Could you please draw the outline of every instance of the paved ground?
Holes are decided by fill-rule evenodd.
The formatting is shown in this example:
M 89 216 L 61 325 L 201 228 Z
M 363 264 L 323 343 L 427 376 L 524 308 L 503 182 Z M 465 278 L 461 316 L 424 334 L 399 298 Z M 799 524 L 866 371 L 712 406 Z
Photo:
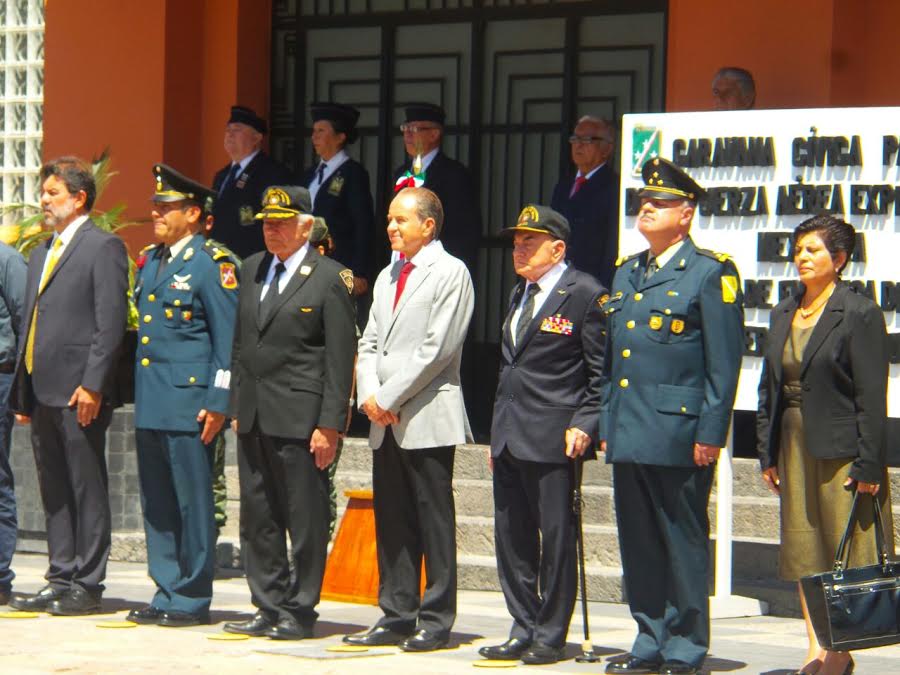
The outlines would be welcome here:
M 143 605 L 152 593 L 152 585 L 140 564 L 113 563 L 110 567 L 104 604 L 111 614 L 97 617 L 59 618 L 42 615 L 34 619 L 1 619 L 0 627 L 0 671 L 5 675 L 60 672 L 73 673 L 200 672 L 225 673 L 305 673 L 362 675 L 377 672 L 430 675 L 487 672 L 473 667 L 479 646 L 504 640 L 509 622 L 500 593 L 465 591 L 459 593 L 459 615 L 452 640 L 452 649 L 425 655 L 406 654 L 391 648 L 350 656 L 326 651 L 328 647 L 338 645 L 343 634 L 364 629 L 378 617 L 378 608 L 332 602 L 322 602 L 316 640 L 282 644 L 261 637 L 244 641 L 215 641 L 210 638 L 221 634 L 221 622 L 249 615 L 249 594 L 242 578 L 216 580 L 213 625 L 186 629 L 140 627 L 125 629 L 100 628 L 97 623 L 122 621 L 128 609 Z M 706 666 L 711 672 L 785 674 L 798 665 L 804 651 L 804 629 L 799 620 L 762 617 L 714 620 L 712 652 Z M 599 665 L 578 664 L 571 660 L 545 667 L 515 665 L 518 671 L 557 673 L 601 673 L 606 659 L 628 648 L 633 637 L 633 624 L 624 605 L 592 603 L 590 608 L 595 650 L 601 657 Z M 900 673 L 900 645 L 857 653 L 857 674 Z M 18 554 L 14 560 L 18 591 L 31 592 L 43 586 L 44 556 Z M 578 611 L 570 633 L 569 653 L 573 656 L 580 652 L 581 620 Z

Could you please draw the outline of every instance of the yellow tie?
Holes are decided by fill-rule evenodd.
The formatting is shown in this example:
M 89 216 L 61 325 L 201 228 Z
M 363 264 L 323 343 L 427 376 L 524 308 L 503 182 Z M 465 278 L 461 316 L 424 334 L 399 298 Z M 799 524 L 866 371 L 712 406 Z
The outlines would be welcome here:
M 52 247 L 42 275 L 38 293 L 36 298 L 29 332 L 26 344 L 25 361 L 26 369 L 29 374 L 33 372 L 34 354 L 34 346 L 39 298 L 45 287 L 60 257 L 60 251 L 62 244 L 61 238 L 57 237 Z

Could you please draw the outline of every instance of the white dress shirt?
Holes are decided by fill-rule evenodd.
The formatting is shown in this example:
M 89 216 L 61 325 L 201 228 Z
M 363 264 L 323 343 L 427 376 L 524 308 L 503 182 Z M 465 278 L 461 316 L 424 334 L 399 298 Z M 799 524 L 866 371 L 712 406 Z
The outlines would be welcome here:
M 284 291 L 290 280 L 297 271 L 309 250 L 308 240 L 300 249 L 283 261 L 279 260 L 278 256 L 273 256 L 260 296 L 260 300 L 264 299 L 270 287 L 272 281 L 275 275 L 275 269 L 279 262 L 284 264 L 285 270 L 279 278 L 278 289 L 279 295 Z
M 534 312 L 531 319 L 537 316 L 542 306 L 553 290 L 556 286 L 568 266 L 563 262 L 559 262 L 554 265 L 541 277 L 536 282 L 540 288 L 539 292 L 534 295 Z M 527 298 L 528 288 L 533 282 L 528 282 L 520 300 L 512 316 L 510 326 L 510 332 L 513 345 L 516 346 L 516 328 L 525 302 Z
M 342 149 L 327 161 L 322 160 L 316 168 L 313 178 L 308 187 L 312 204 L 315 204 L 316 196 L 321 187 L 341 165 L 349 159 L 349 155 Z M 326 165 L 321 182 L 319 179 L 319 171 L 322 164 Z
M 68 224 L 61 233 L 54 235 L 51 241 L 51 249 L 45 259 L 41 279 L 43 279 L 46 272 L 46 268 L 51 256 L 53 246 L 57 239 L 61 241 L 57 253 L 57 263 L 62 256 L 66 248 L 73 238 L 81 225 L 88 219 L 88 215 L 83 215 L 78 217 Z

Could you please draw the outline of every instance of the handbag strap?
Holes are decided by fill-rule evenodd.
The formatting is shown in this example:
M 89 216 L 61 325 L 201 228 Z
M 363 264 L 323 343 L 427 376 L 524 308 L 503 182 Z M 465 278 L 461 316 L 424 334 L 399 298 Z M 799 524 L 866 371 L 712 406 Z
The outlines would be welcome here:
M 857 507 L 860 500 L 860 494 L 855 488 L 853 501 L 845 530 L 838 547 L 835 557 L 833 571 L 839 575 L 849 564 L 849 545 L 856 522 Z M 880 504 L 876 495 L 870 495 L 873 506 L 873 522 L 875 530 L 876 548 L 879 552 L 881 565 L 886 565 L 888 561 L 888 554 L 884 542 L 884 535 Z

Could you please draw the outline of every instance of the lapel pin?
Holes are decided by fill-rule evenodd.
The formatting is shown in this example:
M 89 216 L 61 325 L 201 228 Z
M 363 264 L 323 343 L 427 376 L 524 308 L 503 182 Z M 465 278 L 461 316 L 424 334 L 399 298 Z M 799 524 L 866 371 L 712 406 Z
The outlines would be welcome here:
M 311 273 L 312 269 L 310 265 L 304 265 L 300 267 L 299 272 L 302 275 L 307 276 Z

